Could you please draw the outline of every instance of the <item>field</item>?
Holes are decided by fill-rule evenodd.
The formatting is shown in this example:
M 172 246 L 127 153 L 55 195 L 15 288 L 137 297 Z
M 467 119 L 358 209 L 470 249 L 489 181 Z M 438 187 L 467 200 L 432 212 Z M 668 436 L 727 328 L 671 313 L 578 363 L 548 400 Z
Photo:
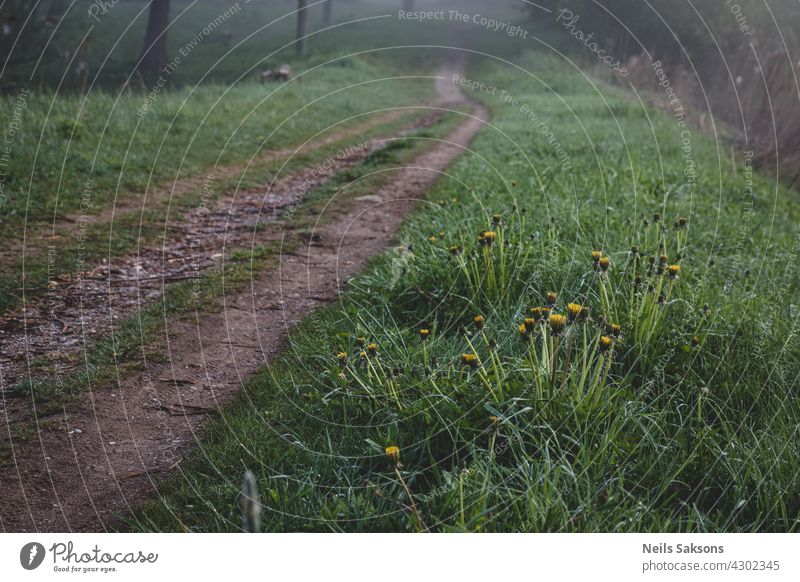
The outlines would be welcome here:
M 21 530 L 417 532 L 795 532 L 800 518 L 800 340 L 798 336 L 800 205 L 797 192 L 782 184 L 720 125 L 710 132 L 651 104 L 663 95 L 601 80 L 585 54 L 567 54 L 572 39 L 541 32 L 524 41 L 474 23 L 407 22 L 397 18 L 397 2 L 337 1 L 333 29 L 322 30 L 320 6 L 313 5 L 308 53 L 294 55 L 294 2 L 253 3 L 202 42 L 157 92 L 134 71 L 145 24 L 145 2 L 121 2 L 94 24 L 86 19 L 89 2 L 63 19 L 35 73 L 14 62 L 3 75 L 1 127 L 18 126 L 3 171 L 0 232 L 8 244 L 0 255 L 0 391 L 6 429 L 0 442 L 1 528 Z M 179 24 L 168 38 L 172 56 L 229 4 L 173 1 Z M 440 1 L 433 4 L 540 30 L 519 7 Z M 92 29 L 75 58 L 85 61 L 83 76 L 65 75 L 58 47 L 78 45 L 89 25 Z M 287 62 L 293 67 L 292 81 L 261 83 L 258 72 Z M 156 411 L 168 413 L 166 437 L 155 423 Z M 52 483 L 42 494 L 44 466 Z M 482 122 L 474 137 L 465 126 Z
M 800 367 L 795 311 L 797 237 L 791 234 L 799 209 L 786 191 L 771 192 L 768 180 L 755 175 L 752 196 L 743 187 L 751 172 L 742 159 L 693 132 L 690 150 L 698 178 L 687 186 L 681 133 L 673 120 L 564 69 L 564 63 L 529 52 L 516 67 L 500 67 L 490 59 L 472 64 L 468 76 L 509 92 L 520 104 L 477 92 L 492 108 L 492 125 L 427 196 L 428 203 L 410 219 L 398 237 L 410 252 L 380 256 L 354 283 L 343 304 L 310 317 L 291 337 L 288 353 L 249 382 L 238 404 L 212 425 L 201 453 L 130 526 L 147 530 L 235 530 L 240 527 L 239 476 L 252 469 L 263 497 L 262 521 L 266 530 L 404 531 L 785 531 L 797 528 L 798 454 L 797 371 Z M 552 314 L 570 316 L 571 302 L 589 309 L 556 334 Z M 383 451 L 397 445 L 403 467 L 399 475 Z M 547 124 L 520 124 L 524 105 Z M 591 257 L 594 250 L 611 259 L 607 271 Z M 497 237 L 482 244 L 479 233 L 493 231 Z M 547 142 L 551 127 L 560 146 Z M 548 318 L 530 308 L 550 308 Z

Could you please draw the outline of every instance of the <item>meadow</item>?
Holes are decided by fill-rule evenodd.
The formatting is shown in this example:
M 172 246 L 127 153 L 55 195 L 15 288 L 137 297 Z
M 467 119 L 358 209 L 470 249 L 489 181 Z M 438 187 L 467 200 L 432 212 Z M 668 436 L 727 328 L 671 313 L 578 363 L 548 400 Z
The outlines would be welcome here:
M 161 495 L 124 524 L 124 529 L 170 531 L 241 531 L 242 475 L 251 470 L 261 498 L 260 528 L 267 531 L 797 531 L 800 493 L 797 306 L 800 208 L 795 195 L 754 171 L 748 157 L 605 85 L 595 83 L 566 60 L 529 50 L 510 63 L 496 58 L 473 59 L 465 75 L 499 89 L 473 93 L 491 108 L 492 122 L 437 184 L 398 235 L 402 248 L 379 256 L 352 284 L 343 302 L 312 315 L 291 334 L 285 353 L 247 383 L 238 401 L 209 425 L 204 442 L 180 472 L 163 483 Z

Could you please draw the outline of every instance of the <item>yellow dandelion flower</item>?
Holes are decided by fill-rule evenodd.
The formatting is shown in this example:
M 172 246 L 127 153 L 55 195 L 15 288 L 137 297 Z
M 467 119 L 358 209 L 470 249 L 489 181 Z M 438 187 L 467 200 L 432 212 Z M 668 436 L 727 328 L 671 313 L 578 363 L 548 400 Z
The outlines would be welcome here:
M 592 260 L 595 264 L 599 262 L 602 257 L 602 251 L 600 251 L 594 250 L 596 251 L 592 251 L 591 256 Z
M 424 340 L 428 339 L 431 333 L 429 329 L 420 329 L 419 332 L 420 337 Z
M 671 279 L 675 279 L 678 278 L 681 269 L 680 265 L 674 264 L 675 265 L 670 265 L 668 268 L 668 274 Z
M 398 465 L 400 462 L 400 447 L 393 445 L 385 448 L 385 454 L 389 461 L 393 464 Z
M 610 265 L 610 261 L 609 257 L 603 257 L 599 260 L 598 264 L 601 271 L 605 272 L 609 269 Z
M 528 330 L 525 324 L 520 324 L 518 327 L 518 333 L 523 337 L 527 337 L 528 334 Z
M 567 313 L 570 324 L 571 323 L 577 320 L 583 308 L 580 304 L 574 303 L 569 303 L 567 306 Z
M 485 231 L 479 235 L 479 239 L 478 239 L 480 243 L 486 245 L 490 245 L 496 240 L 497 236 L 496 232 L 492 231 Z
M 551 314 L 549 317 L 549 323 L 551 331 L 554 335 L 558 335 L 564 331 L 566 324 L 566 319 L 563 315 L 557 314 Z
M 601 352 L 606 352 L 610 350 L 613 344 L 613 340 L 607 336 L 602 336 L 599 341 L 598 348 Z
M 367 347 L 367 351 L 370 356 L 376 356 L 378 347 L 376 343 L 370 343 Z
M 556 293 L 551 291 L 546 293 L 546 300 L 547 304 L 551 307 L 554 306 L 557 300 L 557 295 Z
M 473 321 L 476 326 L 479 330 L 483 328 L 485 323 L 485 319 L 482 315 L 478 315 L 473 318 Z
M 470 367 L 475 368 L 479 366 L 480 362 L 476 354 L 468 354 L 464 353 L 461 358 L 462 364 Z

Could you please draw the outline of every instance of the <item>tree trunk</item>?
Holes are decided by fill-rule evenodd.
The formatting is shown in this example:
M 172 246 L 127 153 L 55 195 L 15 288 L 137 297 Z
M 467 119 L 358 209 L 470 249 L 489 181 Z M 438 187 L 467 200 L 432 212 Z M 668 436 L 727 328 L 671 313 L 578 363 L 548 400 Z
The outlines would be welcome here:
M 414 9 L 414 0 L 403 0 L 403 9 L 406 11 L 413 11 Z
M 152 0 L 150 6 L 146 36 L 139 68 L 145 77 L 150 80 L 155 79 L 166 66 L 168 61 L 167 52 L 167 27 L 169 23 L 169 0 Z
M 326 0 L 323 6 L 323 25 L 330 25 L 332 21 L 332 8 L 333 0 Z
M 296 47 L 296 52 L 299 57 L 305 55 L 306 45 L 307 15 L 307 0 L 298 0 Z

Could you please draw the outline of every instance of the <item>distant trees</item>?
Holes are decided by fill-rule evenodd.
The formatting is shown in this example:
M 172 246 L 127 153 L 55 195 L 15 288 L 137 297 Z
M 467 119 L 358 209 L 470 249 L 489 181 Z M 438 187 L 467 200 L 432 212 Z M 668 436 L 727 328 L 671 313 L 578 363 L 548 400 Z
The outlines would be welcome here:
M 47 3 L 40 0 L 8 0 L 0 3 L 0 61 L 7 65 L 20 63 L 35 62 L 46 45 L 54 27 L 60 20 L 68 8 L 67 3 L 63 0 L 51 0 Z
M 145 78 L 152 80 L 158 76 L 166 66 L 168 62 L 167 47 L 167 29 L 169 21 L 170 0 L 151 0 L 145 40 L 139 65 L 139 69 Z

